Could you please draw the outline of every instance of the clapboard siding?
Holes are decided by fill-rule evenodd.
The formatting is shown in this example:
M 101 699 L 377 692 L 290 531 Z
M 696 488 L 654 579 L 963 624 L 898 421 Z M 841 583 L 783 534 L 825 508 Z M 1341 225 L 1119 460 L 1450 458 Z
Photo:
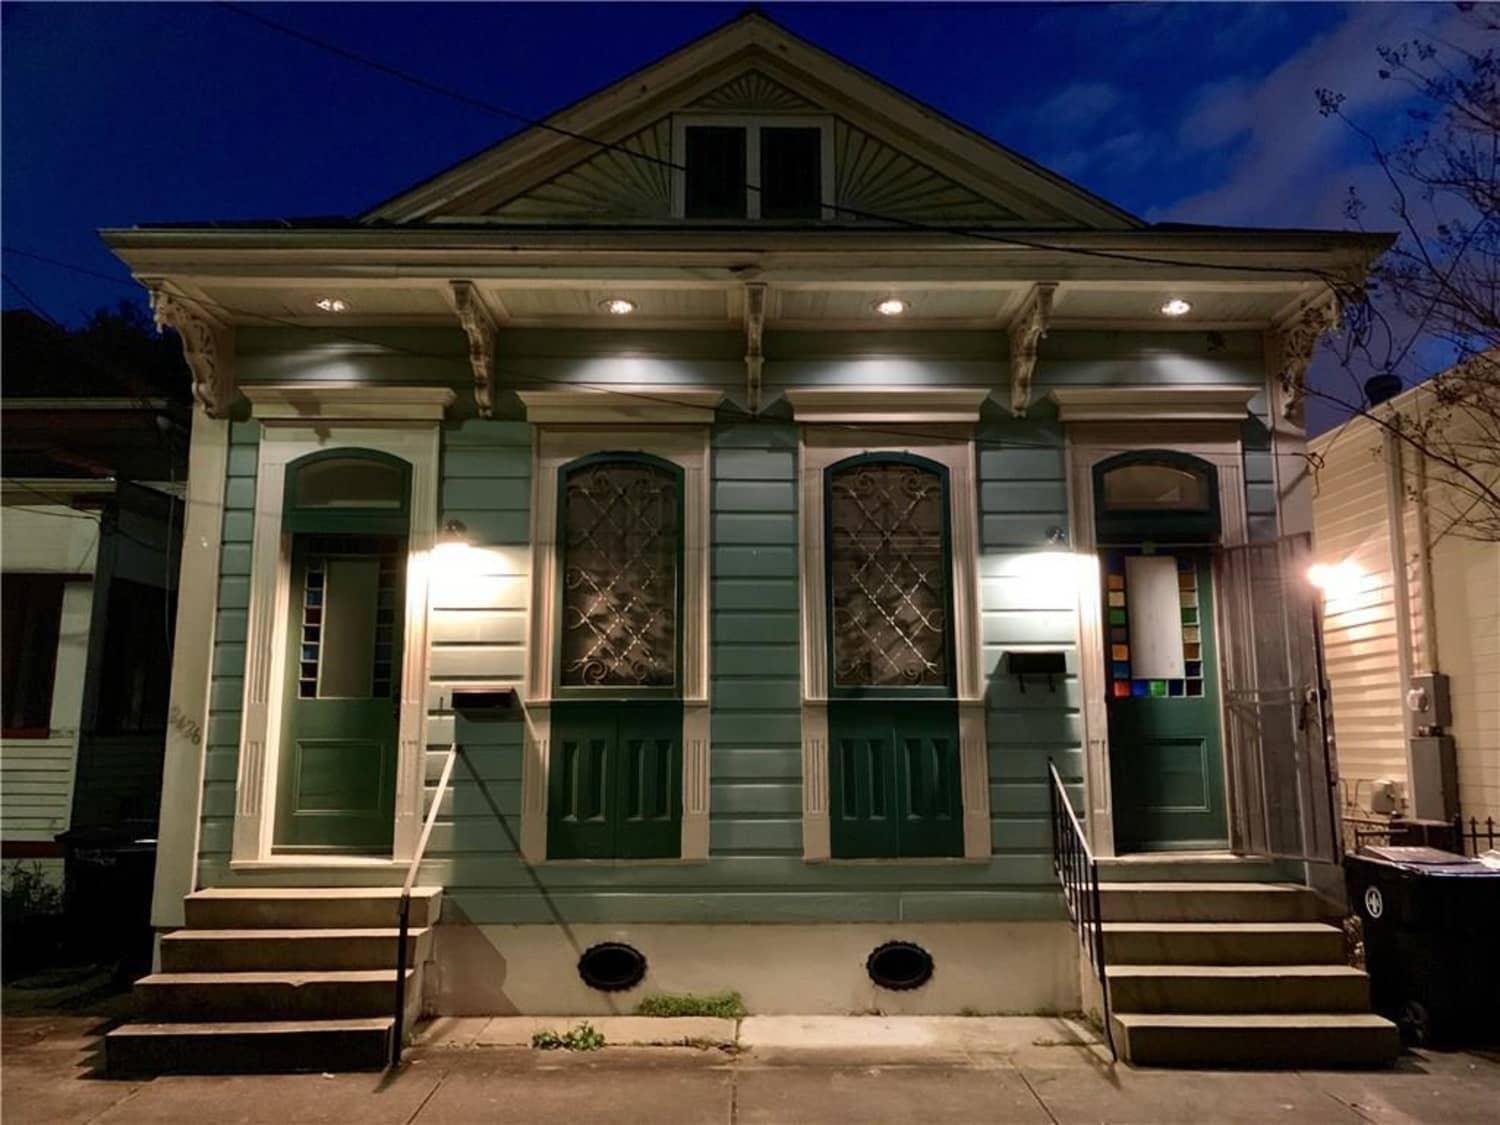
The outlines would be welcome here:
M 235 787 L 242 716 L 248 611 L 249 559 L 252 539 L 260 424 L 242 420 L 230 424 L 221 554 L 217 626 L 215 630 L 207 728 L 204 735 L 205 767 L 204 793 L 200 816 L 199 872 L 204 886 L 221 881 L 229 859 L 233 825 Z
M 1076 603 L 1066 554 L 1048 548 L 1048 529 L 1069 524 L 1064 436 L 1044 398 L 1051 385 L 1263 382 L 1258 338 L 1226 337 L 1217 344 L 1193 332 L 1129 338 L 1109 333 L 1055 333 L 1044 342 L 1032 420 L 1012 421 L 1003 406 L 1008 365 L 1004 332 L 824 334 L 767 331 L 767 408 L 782 420 L 731 421 L 728 408 L 712 431 L 710 543 L 711 659 L 710 859 L 700 864 L 549 864 L 529 869 L 517 861 L 524 723 L 519 709 L 496 722 L 457 718 L 450 709 L 452 689 L 467 683 L 522 682 L 529 596 L 531 434 L 510 394 L 497 395 L 497 421 L 471 420 L 463 392 L 442 432 L 441 517 L 464 520 L 470 545 L 460 574 L 433 588 L 426 786 L 432 801 L 450 741 L 460 741 L 467 753 L 441 803 L 421 878 L 445 885 L 456 909 L 472 921 L 755 921 L 1056 918 L 1062 913 L 1050 870 L 1047 765 L 1052 760 L 1079 799 L 1083 771 Z M 797 428 L 775 404 L 783 386 L 986 385 L 997 391 L 977 432 L 975 507 L 980 526 L 979 591 L 994 856 L 988 862 L 920 865 L 803 863 Z M 743 338 L 737 333 L 570 333 L 517 328 L 499 336 L 501 386 L 630 381 L 723 387 L 734 402 L 743 395 Z M 204 803 L 203 862 L 207 881 L 286 882 L 287 873 L 230 873 L 228 867 L 247 597 L 255 433 L 237 426 L 231 433 L 230 483 Z M 371 379 L 391 378 L 402 346 L 460 356 L 461 337 L 436 332 L 381 337 L 385 345 L 341 355 Z M 1062 649 L 1068 669 L 1052 690 L 1030 683 L 1024 693 L 1004 671 L 1003 652 L 1024 647 Z M 1246 439 L 1247 502 L 1253 517 L 1276 514 L 1269 445 Z M 289 369 L 268 335 L 257 340 L 251 379 L 276 378 Z M 387 883 L 400 874 L 351 870 L 339 882 Z M 873 427 L 870 447 L 900 447 L 900 439 Z M 1246 433 L 1265 422 L 1262 395 Z M 447 362 L 434 358 L 423 382 Z
M 801 764 L 799 590 L 797 535 L 797 435 L 790 424 L 730 425 L 716 427 L 711 504 L 717 554 L 711 580 L 712 634 L 710 845 L 714 858 L 768 855 L 801 856 Z M 764 631 L 765 622 L 790 623 L 790 627 Z
M 1405 781 L 1407 773 L 1405 732 L 1391 564 L 1385 467 L 1367 434 L 1344 434 L 1340 439 L 1315 442 L 1312 450 L 1321 454 L 1314 499 L 1317 556 L 1323 563 L 1356 565 L 1362 576 L 1358 591 L 1352 597 L 1330 598 L 1325 602 L 1324 637 L 1339 768 L 1347 799 L 1369 800 L 1368 782 L 1381 779 Z
M 1081 689 L 1077 679 L 1077 590 L 1068 580 L 1068 556 L 1048 547 L 1047 528 L 1068 526 L 1066 466 L 1062 427 L 1051 422 L 994 422 L 983 424 L 977 434 L 981 539 L 979 566 L 981 626 L 986 693 L 993 846 L 1006 867 L 1045 857 L 1050 841 L 1047 761 L 1055 760 L 1065 781 L 1080 783 L 1082 770 Z M 1067 675 L 1052 689 L 1033 683 L 1024 692 L 1005 671 L 1003 654 L 1008 648 L 1061 648 L 1067 661 Z M 1038 897 L 1050 894 L 1050 872 L 1027 865 L 1024 869 L 1037 870 Z
M 431 595 L 427 788 L 424 810 L 429 810 L 450 742 L 461 739 L 466 753 L 465 764 L 455 770 L 451 789 L 440 806 L 428 852 L 429 862 L 448 872 L 444 880 L 456 890 L 476 885 L 467 865 L 476 854 L 515 858 L 520 830 L 520 774 L 523 734 L 519 713 L 498 721 L 471 721 L 451 716 L 451 692 L 470 684 L 514 685 L 519 694 L 525 673 L 530 562 L 531 427 L 521 422 L 471 420 L 444 428 L 441 461 L 441 522 L 457 517 L 467 525 L 467 547 L 435 586 Z

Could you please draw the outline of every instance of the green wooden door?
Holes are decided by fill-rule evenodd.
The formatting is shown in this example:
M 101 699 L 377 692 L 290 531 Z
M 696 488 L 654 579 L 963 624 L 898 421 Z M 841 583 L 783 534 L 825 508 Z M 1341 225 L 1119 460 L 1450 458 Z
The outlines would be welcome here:
M 294 535 L 282 747 L 279 774 L 275 843 L 278 849 L 388 853 L 392 843 L 399 716 L 405 546 L 404 536 Z
M 829 704 L 831 821 L 831 851 L 835 858 L 881 858 L 962 856 L 963 846 L 957 702 L 941 699 L 903 701 L 835 700 Z
M 1209 552 L 1198 548 L 1165 549 L 1148 554 L 1134 547 L 1104 551 L 1107 703 L 1116 845 L 1119 852 L 1223 848 L 1227 844 L 1212 574 Z
M 624 700 L 557 701 L 552 706 L 550 744 L 548 858 L 671 858 L 681 854 L 681 753 L 682 707 L 680 700 Z

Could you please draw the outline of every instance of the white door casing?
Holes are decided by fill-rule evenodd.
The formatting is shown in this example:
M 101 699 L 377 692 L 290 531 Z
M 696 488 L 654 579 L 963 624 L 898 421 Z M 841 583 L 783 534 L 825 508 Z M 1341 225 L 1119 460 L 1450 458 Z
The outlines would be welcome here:
M 1222 546 L 1235 546 L 1249 539 L 1242 445 L 1239 432 L 1247 403 L 1260 388 L 1140 388 L 1056 390 L 1051 393 L 1066 426 L 1067 470 L 1070 505 L 1070 541 L 1075 555 L 1079 633 L 1079 676 L 1083 699 L 1084 781 L 1087 829 L 1095 855 L 1115 855 L 1104 666 L 1104 634 L 1096 543 L 1093 468 L 1099 462 L 1124 452 L 1159 449 L 1190 454 L 1215 466 L 1218 479 Z M 1216 580 L 1215 631 L 1222 637 L 1223 615 L 1219 612 Z M 1227 773 L 1233 748 L 1224 739 L 1224 767 Z M 1170 437 L 1152 437 L 1153 429 L 1164 425 Z M 1221 714 L 1221 730 L 1230 729 Z
M 828 466 L 861 453 L 907 452 L 943 464 L 949 472 L 949 490 L 956 691 L 958 705 L 964 850 L 964 860 L 988 859 L 992 853 L 987 744 L 978 599 L 979 531 L 973 427 L 989 389 L 965 388 L 924 392 L 821 388 L 786 392 L 800 426 L 800 502 L 803 824 L 804 862 L 825 862 L 831 859 L 828 722 L 827 614 L 824 474 Z M 856 426 L 879 423 L 879 430 L 862 439 Z
M 258 451 L 243 707 L 231 863 L 234 867 L 388 866 L 409 861 L 415 849 L 422 813 L 425 748 L 425 699 L 428 670 L 429 571 L 437 527 L 441 418 L 455 395 L 449 388 L 332 385 L 324 387 L 242 387 L 262 428 Z M 291 574 L 291 539 L 282 529 L 286 465 L 310 453 L 338 448 L 369 449 L 398 457 L 412 466 L 393 845 L 391 858 L 272 853 L 284 696 L 286 636 Z
M 721 393 L 664 388 L 622 388 L 618 395 L 601 394 L 595 387 L 520 393 L 531 420 L 545 419 L 535 427 L 531 515 L 531 590 L 525 694 L 526 728 L 522 772 L 521 854 L 528 864 L 546 863 L 550 723 L 558 644 L 558 490 L 562 467 L 591 453 L 641 452 L 675 464 L 683 473 L 682 680 L 683 732 L 681 862 L 707 862 L 709 850 L 709 631 L 710 423 Z

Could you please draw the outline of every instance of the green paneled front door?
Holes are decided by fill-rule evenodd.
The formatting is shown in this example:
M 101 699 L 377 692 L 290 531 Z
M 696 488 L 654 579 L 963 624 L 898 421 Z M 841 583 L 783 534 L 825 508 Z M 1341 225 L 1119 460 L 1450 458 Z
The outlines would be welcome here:
M 548 809 L 548 858 L 670 858 L 681 854 L 681 741 L 683 714 L 681 700 L 626 700 L 606 701 L 557 701 L 552 706 Z
M 829 703 L 831 823 L 830 840 L 833 857 L 847 858 L 962 856 L 963 838 L 957 704 L 951 699 L 892 701 L 834 699 Z
M 1116 847 L 1120 852 L 1222 848 L 1227 844 L 1210 553 L 1200 548 L 1163 548 L 1152 553 L 1126 547 L 1103 552 L 1107 704 Z
M 320 850 L 383 853 L 391 848 L 398 734 L 405 537 L 296 534 L 293 538 L 283 734 L 279 773 L 275 845 L 280 850 Z

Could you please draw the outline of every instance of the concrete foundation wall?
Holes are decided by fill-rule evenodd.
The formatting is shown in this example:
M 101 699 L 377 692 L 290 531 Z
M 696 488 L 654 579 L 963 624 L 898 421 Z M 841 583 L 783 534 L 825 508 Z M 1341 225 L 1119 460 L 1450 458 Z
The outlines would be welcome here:
M 775 925 L 483 925 L 446 921 L 437 927 L 433 963 L 427 967 L 425 1007 L 436 1015 L 629 1014 L 648 994 L 737 990 L 751 1014 L 957 1014 L 961 1012 L 1043 1014 L 1080 1010 L 1078 945 L 1068 924 L 1055 922 Z M 576 972 L 580 953 L 603 940 L 633 944 L 648 960 L 647 976 L 629 991 L 603 994 L 584 985 Z M 869 978 L 864 965 L 873 948 L 892 940 L 914 941 L 932 954 L 936 968 L 930 981 L 918 989 L 897 992 L 879 988 Z

